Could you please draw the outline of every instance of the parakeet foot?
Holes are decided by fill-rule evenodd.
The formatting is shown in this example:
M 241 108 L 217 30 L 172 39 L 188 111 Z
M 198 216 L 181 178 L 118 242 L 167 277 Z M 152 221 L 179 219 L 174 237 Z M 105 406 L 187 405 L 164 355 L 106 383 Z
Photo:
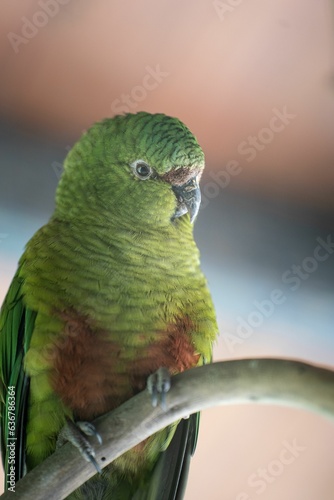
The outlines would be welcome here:
M 67 441 L 71 442 L 76 447 L 77 447 L 81 454 L 87 461 L 92 463 L 100 475 L 102 471 L 95 459 L 95 453 L 94 449 L 89 442 L 86 436 L 95 436 L 100 445 L 102 443 L 102 439 L 100 435 L 96 430 L 93 424 L 86 422 L 82 422 L 80 421 L 75 423 L 67 417 L 66 420 L 66 424 L 59 434 L 56 447 L 59 448 Z
M 165 367 L 162 367 L 148 377 L 147 384 L 147 389 L 151 396 L 152 406 L 156 407 L 160 397 L 160 403 L 162 408 L 166 411 L 166 393 L 170 390 L 171 386 L 171 376 L 169 372 Z

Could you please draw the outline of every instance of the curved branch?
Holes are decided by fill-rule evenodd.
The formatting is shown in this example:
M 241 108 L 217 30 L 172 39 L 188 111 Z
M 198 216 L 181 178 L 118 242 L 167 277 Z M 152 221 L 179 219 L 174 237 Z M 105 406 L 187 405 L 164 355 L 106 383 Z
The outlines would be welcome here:
M 172 380 L 172 388 L 167 397 L 167 411 L 157 408 L 152 408 L 148 394 L 145 390 L 115 410 L 95 420 L 96 427 L 103 439 L 103 445 L 96 447 L 96 459 L 101 466 L 107 465 L 128 450 L 159 430 L 175 421 L 192 413 L 214 406 L 253 403 L 290 406 L 309 410 L 334 420 L 334 371 L 325 369 L 300 362 L 277 359 L 246 359 L 221 362 L 192 369 L 177 375 Z M 68 442 L 16 484 L 16 492 L 21 500 L 36 500 L 64 498 L 95 474 L 95 469 L 80 456 L 78 452 L 70 443 Z M 12 493 L 8 492 L 1 496 L 2 500 L 12 498 Z

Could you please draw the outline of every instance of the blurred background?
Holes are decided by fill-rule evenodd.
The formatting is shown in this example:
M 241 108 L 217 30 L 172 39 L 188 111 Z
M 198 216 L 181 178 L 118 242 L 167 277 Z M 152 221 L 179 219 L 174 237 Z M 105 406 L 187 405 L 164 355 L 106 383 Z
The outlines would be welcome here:
M 0 293 L 2 301 L 26 242 L 52 213 L 54 194 L 66 153 L 87 127 L 106 116 L 142 110 L 178 116 L 195 133 L 206 154 L 207 168 L 202 184 L 203 204 L 194 233 L 202 254 L 202 264 L 210 284 L 218 316 L 220 336 L 215 349 L 215 360 L 250 357 L 286 357 L 334 368 L 334 226 L 334 135 L 334 6 L 329 0 L 185 1 L 142 1 L 27 0 L 23 3 L 2 0 L 0 21 L 0 107 L 1 111 L 0 222 Z M 192 466 L 186 499 L 245 500 L 256 499 L 333 500 L 334 425 L 319 416 L 295 409 L 250 406 L 221 407 L 204 412 L 197 451 Z

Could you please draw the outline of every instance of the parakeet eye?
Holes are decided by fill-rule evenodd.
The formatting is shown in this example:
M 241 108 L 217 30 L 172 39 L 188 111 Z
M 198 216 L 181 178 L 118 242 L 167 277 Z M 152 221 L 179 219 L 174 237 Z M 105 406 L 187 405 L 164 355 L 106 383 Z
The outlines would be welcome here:
M 142 180 L 144 180 L 148 179 L 151 175 L 153 171 L 151 167 L 143 161 L 141 160 L 137 160 L 131 165 L 133 169 L 136 176 Z

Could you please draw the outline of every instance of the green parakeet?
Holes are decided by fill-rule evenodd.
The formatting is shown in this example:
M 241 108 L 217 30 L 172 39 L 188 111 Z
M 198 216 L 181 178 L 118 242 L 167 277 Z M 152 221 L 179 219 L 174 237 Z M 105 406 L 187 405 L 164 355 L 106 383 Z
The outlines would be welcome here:
M 206 282 L 199 265 L 199 253 L 193 238 L 193 226 L 200 200 L 199 182 L 204 166 L 204 155 L 194 136 L 178 119 L 159 114 L 141 112 L 107 119 L 92 126 L 73 147 L 66 159 L 56 195 L 56 207 L 50 221 L 36 233 L 27 245 L 3 305 L 0 319 L 1 377 L 2 396 L 1 407 L 2 454 L 6 474 L 17 480 L 55 451 L 58 436 L 67 420 L 88 421 L 113 409 L 145 388 L 148 377 L 162 366 L 173 374 L 210 361 L 217 328 L 214 310 Z M 156 434 L 118 459 L 70 496 L 77 499 L 163 499 L 182 498 L 189 459 L 195 448 L 198 420 L 196 415 Z M 15 436 L 15 470 L 10 469 L 11 452 L 7 445 L 8 439 Z

